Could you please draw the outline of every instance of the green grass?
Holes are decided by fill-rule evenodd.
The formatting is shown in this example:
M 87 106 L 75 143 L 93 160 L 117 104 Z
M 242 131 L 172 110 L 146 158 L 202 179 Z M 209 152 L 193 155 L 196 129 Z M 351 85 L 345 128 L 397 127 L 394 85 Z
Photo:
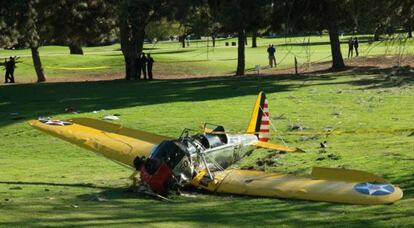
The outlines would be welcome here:
M 205 40 L 192 41 L 189 48 L 181 48 L 179 42 L 160 42 L 156 44 L 145 44 L 145 52 L 152 54 L 156 62 L 154 69 L 155 75 L 171 76 L 180 75 L 220 75 L 233 74 L 236 68 L 237 58 L 237 47 L 225 47 L 225 42 L 237 41 L 233 38 L 228 39 L 218 39 L 216 48 L 208 47 Z M 64 78 L 68 79 L 85 75 L 100 77 L 116 74 L 122 75 L 124 71 L 123 57 L 118 44 L 101 47 L 84 47 L 85 56 L 71 56 L 67 47 L 55 46 L 40 47 L 40 52 L 47 77 L 52 78 Z M 280 68 L 288 68 L 294 66 L 294 56 L 296 56 L 300 65 L 310 62 L 322 62 L 330 60 L 330 49 L 328 36 L 322 36 L 278 38 L 258 38 L 258 48 L 246 47 L 246 69 L 251 72 L 256 65 L 267 66 L 268 63 L 266 49 L 269 43 L 277 45 L 277 60 Z M 360 36 L 360 56 L 366 56 L 377 55 L 414 54 L 414 40 L 408 40 L 402 46 L 398 39 L 391 39 L 372 43 L 368 43 L 368 37 Z M 16 81 L 36 81 L 32 61 L 30 55 L 30 50 L 25 49 L 21 50 L 0 50 L 0 58 L 14 55 L 22 57 L 17 65 L 16 76 Z M 341 47 L 344 58 L 347 54 L 347 45 L 348 35 L 340 38 L 344 42 Z M 99 70 L 82 69 L 91 67 L 106 67 Z M 62 69 L 60 68 L 82 68 L 80 69 Z
M 384 77 L 381 72 L 359 72 L 327 74 L 316 77 L 255 77 L 144 81 L 115 81 L 36 84 L 19 84 L 0 87 L 0 226 L 70 226 L 102 225 L 125 226 L 140 225 L 174 227 L 205 226 L 230 226 L 239 227 L 262 226 L 367 226 L 371 227 L 390 226 L 414 227 L 414 155 L 413 151 L 414 137 L 408 137 L 409 132 L 356 134 L 323 137 L 311 140 L 285 135 L 290 124 L 299 124 L 313 130 L 322 130 L 327 127 L 334 127 L 346 130 L 392 129 L 413 127 L 414 117 L 412 73 L 404 76 Z M 230 131 L 243 131 L 247 124 L 251 109 L 259 90 L 267 91 L 271 116 L 281 135 L 290 146 L 296 146 L 307 150 L 305 154 L 290 154 L 279 157 L 274 165 L 264 167 L 267 171 L 295 173 L 299 175 L 308 175 L 312 166 L 356 168 L 381 175 L 404 190 L 404 198 L 391 205 L 365 206 L 224 195 L 196 194 L 197 197 L 173 196 L 174 203 L 166 203 L 141 197 L 125 191 L 131 170 L 70 144 L 37 131 L 28 126 L 25 121 L 42 115 L 57 118 L 85 117 L 100 118 L 106 113 L 117 113 L 121 115 L 118 122 L 127 126 L 177 138 L 184 127 L 196 129 L 203 122 L 222 124 Z M 267 150 L 258 150 L 243 161 L 239 166 L 255 166 L 256 161 L 267 155 Z M 319 142 L 327 139 L 329 146 L 326 153 L 319 153 Z M 64 108 L 74 106 L 80 114 L 66 114 Z M 17 111 L 24 119 L 12 120 L 10 114 Z M 329 154 L 335 154 L 340 160 L 328 159 Z M 95 114 L 91 111 L 102 109 L 106 111 Z M 275 119 L 282 114 L 286 119 Z M 272 142 L 281 142 L 275 137 Z M 81 58 L 93 58 L 87 55 Z

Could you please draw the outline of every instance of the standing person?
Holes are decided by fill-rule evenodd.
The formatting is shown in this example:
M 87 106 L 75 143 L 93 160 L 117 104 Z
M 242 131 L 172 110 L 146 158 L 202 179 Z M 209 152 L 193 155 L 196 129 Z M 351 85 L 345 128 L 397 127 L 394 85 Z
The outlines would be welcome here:
M 149 53 L 147 56 L 147 60 L 148 76 L 149 80 L 152 80 L 153 79 L 153 75 L 152 71 L 154 60 Z
M 272 65 L 270 57 L 271 44 L 269 44 L 267 50 L 269 63 L 270 67 Z
M 187 47 L 191 46 L 190 45 L 190 42 L 191 36 L 190 34 L 186 36 Z
M 268 49 L 267 49 L 269 61 L 269 64 L 272 68 L 274 64 L 275 68 L 277 65 L 275 55 L 276 50 L 275 49 L 273 45 L 274 44 L 270 45 L 269 45 Z
M 356 55 L 356 57 L 359 56 L 359 51 L 358 50 L 359 46 L 359 42 L 357 37 L 356 36 L 353 42 Z
M 12 57 L 9 58 L 9 60 L 8 62 L 6 58 L 5 61 L 5 67 L 6 71 L 5 76 L 5 83 L 15 83 L 14 77 L 14 73 L 15 67 L 16 62 L 15 61 L 19 58 L 15 56 L 14 58 Z
M 141 77 L 141 67 L 142 69 L 141 64 L 141 58 L 139 54 L 137 57 L 136 63 L 137 65 L 137 74 L 135 79 L 138 79 L 138 81 Z
M 144 52 L 142 52 L 141 61 L 140 60 L 141 66 L 141 67 L 143 75 L 143 79 L 147 79 L 147 70 L 146 63 L 147 65 L 147 60 L 146 56 Z
M 349 46 L 348 54 L 348 58 L 353 57 L 353 53 L 354 45 L 353 38 L 351 37 L 348 42 L 348 48 Z

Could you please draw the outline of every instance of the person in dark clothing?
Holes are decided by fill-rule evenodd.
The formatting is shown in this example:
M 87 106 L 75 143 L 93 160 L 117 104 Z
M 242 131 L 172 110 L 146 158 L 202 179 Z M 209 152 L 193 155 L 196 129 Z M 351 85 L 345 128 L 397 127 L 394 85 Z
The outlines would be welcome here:
M 142 52 L 141 59 L 140 64 L 141 62 L 141 67 L 143 75 L 143 79 L 147 79 L 147 58 L 144 52 Z
M 152 71 L 154 60 L 149 53 L 147 56 L 147 60 L 148 76 L 149 80 L 152 80 L 153 79 L 153 75 Z
M 141 67 L 142 69 L 141 64 L 141 57 L 139 56 L 137 56 L 137 63 L 136 61 L 137 67 L 137 74 L 135 79 L 140 79 L 141 77 Z
M 353 53 L 354 45 L 353 38 L 351 37 L 348 42 L 348 48 L 349 46 L 348 54 L 348 58 L 353 57 Z
M 273 45 L 274 44 L 270 45 L 269 45 L 268 49 L 267 49 L 269 61 L 269 64 L 272 68 L 273 66 L 274 64 L 276 68 L 277 65 L 275 55 L 276 50 L 275 49 Z
M 356 36 L 353 42 L 354 47 L 356 55 L 357 56 L 359 56 L 359 51 L 358 50 L 359 46 L 359 42 L 357 37 Z
M 12 57 L 9 58 L 9 60 L 8 62 L 6 58 L 5 61 L 5 67 L 6 71 L 5 76 L 5 83 L 15 83 L 14 77 L 14 73 L 16 61 L 19 58 L 15 56 L 14 58 Z

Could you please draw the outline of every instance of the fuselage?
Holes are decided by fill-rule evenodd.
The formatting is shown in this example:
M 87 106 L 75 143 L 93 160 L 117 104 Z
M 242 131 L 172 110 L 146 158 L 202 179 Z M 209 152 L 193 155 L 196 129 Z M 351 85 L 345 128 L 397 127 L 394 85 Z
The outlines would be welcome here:
M 209 167 L 212 171 L 219 169 L 225 169 L 233 164 L 238 161 L 245 156 L 250 153 L 256 148 L 253 144 L 258 141 L 257 136 L 250 134 L 225 134 L 227 141 L 206 148 L 206 146 L 199 151 L 192 151 L 191 156 L 195 161 L 200 154 L 200 152 L 205 155 L 207 163 Z M 204 164 L 200 163 L 200 168 L 202 169 L 206 168 Z
M 152 188 L 151 189 L 161 194 L 165 194 L 172 185 L 177 185 L 181 186 L 192 183 L 191 181 L 201 170 L 207 170 L 210 174 L 215 171 L 224 170 L 251 152 L 255 149 L 254 143 L 258 141 L 257 136 L 250 134 L 221 134 L 203 133 L 190 136 L 181 137 L 177 140 L 167 140 L 162 142 L 154 148 L 144 165 L 139 168 L 141 171 L 141 180 Z

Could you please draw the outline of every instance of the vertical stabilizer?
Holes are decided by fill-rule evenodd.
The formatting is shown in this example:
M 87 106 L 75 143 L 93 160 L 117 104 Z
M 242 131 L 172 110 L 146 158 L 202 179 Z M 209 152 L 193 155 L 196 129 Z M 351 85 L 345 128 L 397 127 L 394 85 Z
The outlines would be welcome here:
M 260 92 L 256 100 L 251 117 L 247 130 L 247 133 L 251 133 L 256 135 L 258 137 L 259 141 L 267 142 L 269 138 L 270 128 L 268 105 L 268 102 L 265 94 L 262 90 L 262 92 Z

